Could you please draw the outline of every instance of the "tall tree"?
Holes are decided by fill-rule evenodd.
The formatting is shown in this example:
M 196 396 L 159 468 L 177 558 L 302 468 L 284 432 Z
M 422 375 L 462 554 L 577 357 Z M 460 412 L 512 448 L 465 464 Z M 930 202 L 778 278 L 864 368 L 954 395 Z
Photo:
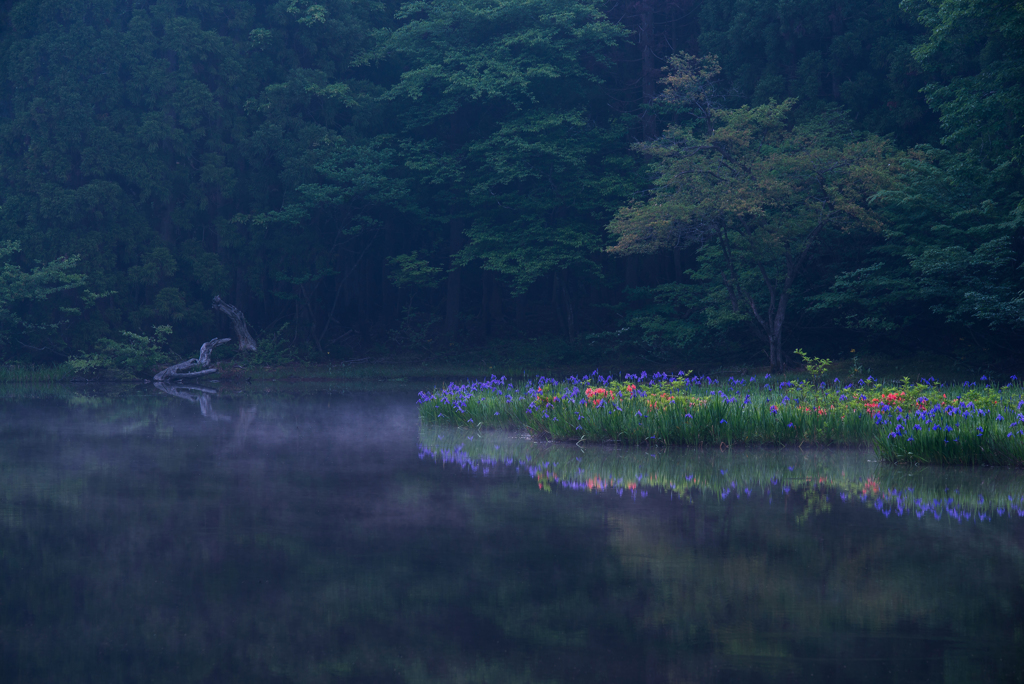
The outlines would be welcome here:
M 718 54 L 724 79 L 740 103 L 763 104 L 772 99 L 799 98 L 795 115 L 806 118 L 838 104 L 849 110 L 858 127 L 882 134 L 893 133 L 902 144 L 938 141 L 937 119 L 929 110 L 919 90 L 928 83 L 929 73 L 911 54 L 916 41 L 926 33 L 912 14 L 902 11 L 898 0 L 704 0 L 700 6 L 699 54 Z
M 352 210 L 312 215 L 302 239 L 290 233 L 298 224 L 265 221 L 255 230 L 251 219 L 320 192 L 312 186 L 331 175 L 352 145 L 364 144 L 352 124 L 368 86 L 351 76 L 352 62 L 371 41 L 370 21 L 384 18 L 382 6 L 345 0 L 260 2 L 158 0 L 131 7 L 109 0 L 86 0 L 80 3 L 18 2 L 11 7 L 1 63 L 7 97 L 0 126 L 0 234 L 20 241 L 27 255 L 47 260 L 61 254 L 79 254 L 94 290 L 107 293 L 106 301 L 88 313 L 78 345 L 122 327 L 143 330 L 151 324 L 174 323 L 191 336 L 208 337 L 213 322 L 208 303 L 210 295 L 221 293 L 248 308 L 262 303 L 255 320 L 275 319 L 281 306 L 300 300 L 316 285 L 314 275 L 344 271 L 342 264 L 323 265 L 340 250 L 327 248 Z M 328 198 L 322 204 L 336 206 L 341 200 Z
M 1020 229 L 1020 215 L 1015 209 L 1020 197 L 1013 191 L 1012 169 L 1005 165 L 993 170 L 967 154 L 924 146 L 903 154 L 894 186 L 877 194 L 874 204 L 887 220 L 885 230 L 860 244 L 854 255 L 861 260 L 860 267 L 841 273 L 828 291 L 816 297 L 815 310 L 832 315 L 838 325 L 865 333 L 870 338 L 899 337 L 912 344 L 953 349 L 966 327 L 986 326 L 1005 334 L 1024 325 L 1024 310 L 1019 292 L 1024 286 L 1017 270 L 1016 235 Z M 994 339 L 987 342 L 1008 349 L 1009 337 L 1001 343 Z
M 421 217 L 447 233 L 448 273 L 446 331 L 454 336 L 459 318 L 460 268 L 477 259 L 485 269 L 502 274 L 518 292 L 545 274 L 574 268 L 594 268 L 589 257 L 603 248 L 602 214 L 619 201 L 632 164 L 613 140 L 619 133 L 600 104 L 601 54 L 623 37 L 624 31 L 607 20 L 594 0 L 473 0 L 405 3 L 398 16 L 402 24 L 383 41 L 381 56 L 390 55 L 404 66 L 401 76 L 384 97 L 401 105 L 402 151 L 408 168 L 415 172 Z M 571 303 L 561 311 L 571 335 Z
M 923 68 L 939 76 L 923 90 L 939 116 L 944 133 L 943 148 L 921 146 L 907 152 L 897 186 L 877 198 L 890 223 L 881 240 L 861 246 L 859 266 L 840 275 L 828 293 L 821 296 L 816 308 L 830 313 L 848 327 L 959 352 L 965 337 L 975 344 L 1013 354 L 1024 325 L 1024 281 L 1019 270 L 1024 223 L 1022 164 L 1024 160 L 1024 9 L 1019 3 L 925 0 L 902 3 L 931 31 L 913 52 Z
M 941 143 L 959 150 L 969 150 L 986 162 L 997 163 L 1009 160 L 1018 165 L 1024 163 L 1024 6 L 1014 0 L 903 0 L 903 6 L 909 12 L 913 12 L 930 33 L 914 50 L 914 55 L 921 64 L 934 70 L 941 77 L 923 89 L 929 104 L 939 113 L 945 136 Z
M 877 136 L 855 133 L 841 111 L 817 117 L 806 123 L 792 127 L 789 120 L 794 100 L 731 110 L 717 108 L 711 82 L 720 70 L 715 57 L 697 58 L 684 54 L 673 59 L 664 97 L 691 113 L 693 125 L 671 127 L 656 141 L 638 148 L 653 157 L 655 184 L 649 198 L 621 208 L 610 228 L 619 240 L 611 250 L 616 253 L 648 253 L 669 248 L 682 241 L 699 243 L 699 267 L 692 272 L 692 293 L 712 327 L 746 322 L 765 343 L 772 369 L 783 368 L 783 329 L 802 273 L 830 233 L 880 229 L 880 220 L 868 206 L 868 197 L 886 184 L 890 146 Z
M 94 289 L 108 294 L 106 302 L 90 311 L 79 344 L 117 328 L 171 320 L 199 327 L 213 319 L 194 296 L 217 286 L 222 276 L 216 257 L 207 253 L 215 245 L 218 210 L 237 183 L 231 156 L 232 113 L 250 76 L 241 68 L 238 45 L 209 25 L 237 27 L 252 16 L 248 8 L 234 3 L 212 3 L 187 8 L 172 0 L 162 0 L 132 9 L 114 1 L 90 0 L 81 3 L 19 2 L 10 11 L 11 37 L 2 58 L 3 79 L 11 95 L 0 129 L 3 163 L 0 167 L 0 234 L 17 241 L 36 259 L 77 253 Z

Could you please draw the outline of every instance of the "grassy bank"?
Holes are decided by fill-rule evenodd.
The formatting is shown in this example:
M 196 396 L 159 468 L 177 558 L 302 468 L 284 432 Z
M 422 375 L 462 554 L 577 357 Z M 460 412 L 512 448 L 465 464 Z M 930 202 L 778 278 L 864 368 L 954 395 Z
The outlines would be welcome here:
M 985 378 L 949 386 L 932 378 L 883 384 L 870 376 L 851 383 L 833 379 L 778 381 L 769 376 L 719 379 L 657 373 L 615 379 L 595 373 L 560 381 L 545 377 L 520 382 L 494 377 L 486 381 L 449 386 L 420 395 L 421 418 L 446 425 L 522 429 L 556 440 L 720 447 L 738 445 L 810 445 L 873 446 L 881 459 L 894 462 L 948 464 L 1024 465 L 1024 388 L 1015 380 L 1000 387 Z
M 426 364 L 421 362 L 381 357 L 345 361 L 338 363 L 295 362 L 265 365 L 230 360 L 214 363 L 219 372 L 196 380 L 199 384 L 216 381 L 228 384 L 242 384 L 254 382 L 325 383 L 359 381 L 381 381 L 431 383 L 444 379 L 478 377 L 492 372 L 495 367 L 474 363 L 450 363 Z M 150 379 L 161 367 L 153 366 L 152 371 L 139 375 L 119 369 L 102 369 L 86 373 L 78 372 L 66 364 L 52 365 L 20 365 L 0 366 L 0 384 L 39 383 L 121 383 L 138 384 Z
M 598 367 L 615 377 L 639 367 L 668 372 L 676 370 L 684 360 L 673 357 L 649 357 L 638 352 L 612 351 L 584 342 L 571 343 L 555 337 L 534 339 L 496 340 L 484 344 L 446 343 L 423 349 L 395 346 L 376 346 L 337 357 L 331 353 L 300 353 L 296 350 L 267 347 L 256 354 L 242 354 L 228 344 L 214 351 L 214 364 L 220 372 L 210 378 L 229 383 L 266 382 L 403 381 L 423 385 L 495 375 L 519 378 L 566 377 Z M 77 372 L 73 364 L 7 362 L 0 365 L 0 383 L 89 381 L 94 382 L 141 382 L 172 362 L 182 361 L 185 357 L 135 346 L 131 358 L 107 354 L 100 364 Z M 917 353 L 911 356 L 885 356 L 840 354 L 832 361 L 830 373 L 844 377 L 873 375 L 877 377 L 919 377 L 924 369 L 942 368 L 944 378 L 975 378 L 1007 365 L 983 363 L 967 366 L 953 357 Z M 760 365 L 764 359 L 752 358 L 745 362 L 738 359 L 687 361 L 687 368 L 695 368 L 700 375 L 718 378 L 762 376 L 769 370 Z
M 67 382 L 75 380 L 75 372 L 66 364 L 44 366 L 40 365 L 0 365 L 0 384 L 17 383 L 44 383 Z

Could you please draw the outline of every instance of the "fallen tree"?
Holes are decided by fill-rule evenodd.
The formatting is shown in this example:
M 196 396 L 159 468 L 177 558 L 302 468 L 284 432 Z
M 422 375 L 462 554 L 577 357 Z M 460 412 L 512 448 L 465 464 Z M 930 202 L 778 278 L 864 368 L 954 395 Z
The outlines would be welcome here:
M 192 358 L 164 369 L 153 377 L 154 382 L 174 382 L 197 377 L 217 372 L 216 368 L 209 367 L 214 348 L 231 341 L 231 338 L 214 338 L 202 345 L 198 358 Z M 201 370 L 189 370 L 197 367 Z
M 244 315 L 238 308 L 223 301 L 219 295 L 213 298 L 213 308 L 223 313 L 229 317 L 233 324 L 240 351 L 246 352 L 257 351 L 257 346 L 255 340 L 249 331 Z

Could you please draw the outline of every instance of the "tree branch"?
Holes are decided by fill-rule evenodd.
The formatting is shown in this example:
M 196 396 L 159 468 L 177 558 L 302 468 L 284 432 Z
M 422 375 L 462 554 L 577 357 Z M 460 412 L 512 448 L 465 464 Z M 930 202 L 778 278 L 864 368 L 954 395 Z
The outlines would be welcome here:
M 164 369 L 155 375 L 153 379 L 156 383 L 178 381 L 197 377 L 217 372 L 217 368 L 208 368 L 214 348 L 231 341 L 231 338 L 215 338 L 203 344 L 200 351 L 199 358 L 192 358 Z M 197 367 L 203 370 L 188 370 Z

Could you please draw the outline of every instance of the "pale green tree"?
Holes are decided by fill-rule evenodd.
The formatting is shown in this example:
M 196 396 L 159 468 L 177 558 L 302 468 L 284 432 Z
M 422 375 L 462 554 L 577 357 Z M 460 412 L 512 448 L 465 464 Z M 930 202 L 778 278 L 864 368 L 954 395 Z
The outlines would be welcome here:
M 617 254 L 652 253 L 684 243 L 698 244 L 698 267 L 690 272 L 689 305 L 702 311 L 705 324 L 718 329 L 745 323 L 765 344 L 772 369 L 784 367 L 783 338 L 784 326 L 805 268 L 835 233 L 880 230 L 882 223 L 868 199 L 889 184 L 893 151 L 883 138 L 853 131 L 847 117 L 838 110 L 796 126 L 789 119 L 795 100 L 737 109 L 719 109 L 712 84 L 719 68 L 714 57 L 698 58 L 683 54 L 672 59 L 663 99 L 674 103 L 691 116 L 689 125 L 671 126 L 660 139 L 636 147 L 651 157 L 654 186 L 647 197 L 621 208 L 609 227 L 618 242 L 609 250 Z

